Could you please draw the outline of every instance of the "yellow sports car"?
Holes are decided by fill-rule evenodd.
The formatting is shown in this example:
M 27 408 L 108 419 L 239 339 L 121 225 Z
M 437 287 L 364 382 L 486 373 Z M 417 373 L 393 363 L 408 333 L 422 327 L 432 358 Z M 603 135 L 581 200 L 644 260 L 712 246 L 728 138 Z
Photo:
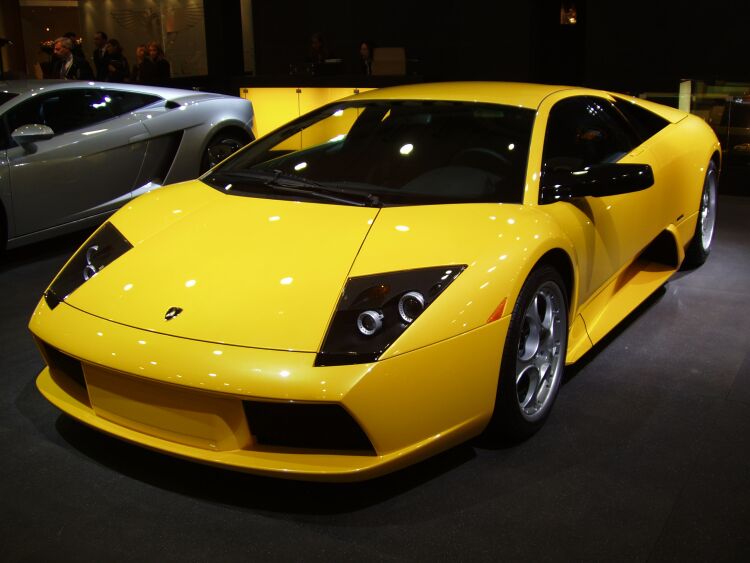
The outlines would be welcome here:
M 393 471 L 491 429 L 517 441 L 539 430 L 554 404 L 565 366 L 576 361 L 686 262 L 696 266 L 706 260 L 713 236 L 721 148 L 711 128 L 700 119 L 675 109 L 608 92 L 568 87 L 502 83 L 448 83 L 402 86 L 368 92 L 325 106 L 257 140 L 199 178 L 141 196 L 116 213 L 85 242 L 47 288 L 29 325 L 47 364 L 36 383 L 46 398 L 69 415 L 106 433 L 162 452 L 223 467 L 294 479 L 359 480 Z

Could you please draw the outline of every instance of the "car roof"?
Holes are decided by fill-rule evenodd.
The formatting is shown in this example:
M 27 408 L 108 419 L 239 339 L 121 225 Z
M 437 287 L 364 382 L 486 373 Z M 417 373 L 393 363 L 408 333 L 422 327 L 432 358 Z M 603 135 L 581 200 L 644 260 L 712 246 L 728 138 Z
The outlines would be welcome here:
M 217 97 L 222 95 L 189 90 L 135 84 L 113 83 L 107 82 L 56 80 L 41 80 L 28 79 L 24 80 L 13 80 L 0 82 L 0 92 L 5 92 L 19 94 L 27 94 L 47 89 L 53 90 L 75 88 L 79 88 L 84 85 L 95 87 L 153 94 L 167 100 L 175 100 L 189 96 L 193 97 L 206 95 L 212 97 Z
M 416 84 L 390 87 L 369 91 L 345 98 L 350 101 L 357 100 L 424 100 L 490 103 L 508 105 L 535 110 L 539 108 L 544 99 L 551 95 L 566 92 L 570 95 L 590 95 L 604 97 L 616 97 L 631 102 L 655 113 L 673 123 L 681 120 L 688 114 L 680 110 L 625 94 L 574 86 L 510 82 L 447 82 Z
M 539 84 L 510 82 L 444 82 L 407 85 L 384 88 L 361 93 L 356 96 L 357 100 L 374 99 L 407 99 L 451 101 L 483 102 L 509 105 L 532 109 L 538 108 L 544 98 L 554 93 L 566 90 L 582 91 L 579 87 Z

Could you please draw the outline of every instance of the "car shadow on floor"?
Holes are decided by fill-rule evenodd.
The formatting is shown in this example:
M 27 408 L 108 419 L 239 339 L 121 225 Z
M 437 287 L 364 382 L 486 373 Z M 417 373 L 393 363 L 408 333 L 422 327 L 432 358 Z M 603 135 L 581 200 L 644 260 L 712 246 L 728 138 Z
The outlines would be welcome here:
M 176 458 L 127 443 L 101 433 L 65 415 L 59 415 L 55 423 L 55 429 L 70 446 L 93 461 L 121 474 L 159 488 L 206 501 L 250 509 L 276 513 L 304 515 L 328 515 L 349 513 L 378 504 L 390 498 L 398 496 L 460 466 L 475 457 L 474 449 L 468 444 L 460 445 L 417 464 L 387 475 L 366 481 L 350 483 L 305 482 L 260 476 L 218 468 Z
M 597 356 L 603 350 L 607 347 L 632 325 L 641 316 L 649 309 L 654 306 L 666 295 L 667 291 L 666 285 L 662 285 L 639 305 L 587 352 L 574 364 L 566 367 L 562 383 L 563 386 L 570 382 L 580 374 Z M 678 271 L 674 276 L 681 276 L 690 273 Z

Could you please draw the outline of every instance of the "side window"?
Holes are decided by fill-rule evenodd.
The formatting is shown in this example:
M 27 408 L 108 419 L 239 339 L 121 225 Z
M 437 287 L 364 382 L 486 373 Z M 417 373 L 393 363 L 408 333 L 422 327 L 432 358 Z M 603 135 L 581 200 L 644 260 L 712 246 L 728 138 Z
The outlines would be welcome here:
M 634 132 L 622 116 L 608 100 L 592 97 L 577 97 L 563 100 L 553 107 L 548 121 L 543 152 L 543 172 L 562 169 L 569 170 L 576 170 L 599 163 L 615 162 L 640 143 Z
M 117 116 L 125 114 L 162 100 L 157 96 L 133 92 L 127 92 L 115 90 L 109 90 L 105 92 L 106 96 L 105 100 L 108 104 L 113 115 Z
M 668 125 L 670 122 L 652 112 L 624 99 L 616 98 L 615 106 L 625 117 L 630 122 L 642 141 L 644 141 L 654 135 Z
M 5 150 L 15 145 L 10 137 L 10 133 L 7 128 L 5 120 L 0 118 L 0 150 Z
M 112 109 L 107 101 L 107 94 L 101 90 L 85 89 L 67 89 L 38 96 L 12 109 L 7 115 L 8 127 L 11 132 L 17 127 L 27 124 L 42 124 L 51 127 L 57 135 L 90 126 L 108 119 L 114 116 Z
M 8 132 L 11 133 L 17 128 L 26 124 L 44 124 L 40 115 L 41 99 L 37 97 L 26 101 L 18 105 L 7 112 L 5 116 L 7 125 Z

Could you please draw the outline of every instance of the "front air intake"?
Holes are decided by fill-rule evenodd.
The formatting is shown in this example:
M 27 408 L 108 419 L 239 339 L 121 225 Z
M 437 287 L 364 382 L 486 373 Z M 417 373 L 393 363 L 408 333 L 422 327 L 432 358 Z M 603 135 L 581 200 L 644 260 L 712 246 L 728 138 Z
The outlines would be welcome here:
M 256 401 L 243 401 L 244 407 L 249 428 L 257 443 L 262 446 L 273 446 L 295 448 L 310 450 L 325 450 L 346 451 L 362 455 L 375 455 L 374 448 L 364 432 L 344 408 L 336 404 L 310 404 L 289 402 L 279 403 Z
M 43 353 L 51 370 L 67 377 L 73 382 L 80 386 L 84 390 L 86 390 L 86 384 L 81 364 L 79 361 L 42 342 Z
M 37 343 L 44 358 L 49 368 L 50 374 L 53 380 L 72 397 L 76 399 L 83 404 L 89 407 L 91 406 L 88 394 L 88 390 L 81 362 L 38 339 Z

